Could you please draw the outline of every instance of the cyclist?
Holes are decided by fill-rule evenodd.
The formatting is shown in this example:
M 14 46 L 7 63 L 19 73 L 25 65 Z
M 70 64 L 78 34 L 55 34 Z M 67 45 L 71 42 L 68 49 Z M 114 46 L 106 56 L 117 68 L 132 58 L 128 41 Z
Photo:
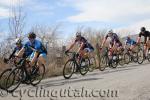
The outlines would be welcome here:
M 79 55 L 79 57 L 83 57 L 83 55 L 87 53 L 88 55 L 89 53 L 89 57 L 94 50 L 94 48 L 81 34 L 81 32 L 77 32 L 76 35 L 76 37 L 74 41 L 71 45 L 66 51 L 65 53 L 69 52 L 75 45 L 75 44 L 79 44 L 79 48 L 77 52 Z
M 112 31 L 114 30 L 109 30 L 107 35 L 105 37 L 102 43 L 100 50 L 102 49 L 105 43 L 109 36 L 111 40 L 109 44 L 109 48 L 110 48 L 109 52 L 109 56 L 112 56 L 112 52 L 114 52 L 119 51 L 123 49 L 122 43 L 121 43 L 117 34 Z
M 125 46 L 124 47 L 125 49 L 127 45 L 131 46 L 129 48 L 130 51 L 135 51 L 133 49 L 135 48 L 137 43 L 135 43 L 137 42 L 129 37 L 131 36 L 127 36 L 125 42 Z
M 141 32 L 139 34 L 138 38 L 137 43 L 140 43 L 141 39 L 141 36 L 145 37 L 144 38 L 144 56 L 147 57 L 148 51 L 148 50 L 150 47 L 150 32 L 146 30 L 146 28 L 145 27 L 141 27 Z
M 39 65 L 44 64 L 45 66 L 46 62 L 47 50 L 46 50 L 41 41 L 37 40 L 36 38 L 36 34 L 34 32 L 30 32 L 28 35 L 29 42 L 28 40 L 23 47 L 19 52 L 17 56 L 21 57 L 24 52 L 26 52 L 26 55 L 29 56 L 30 60 L 30 67 L 29 65 L 30 69 L 29 69 L 31 72 L 32 65 L 33 67 L 37 59 L 38 59 L 37 63 L 38 65 L 41 64 Z
M 15 41 L 16 46 L 13 50 L 13 51 L 7 60 L 7 58 L 4 58 L 4 62 L 6 63 L 14 56 L 20 51 L 23 46 L 22 41 L 20 38 L 17 38 Z

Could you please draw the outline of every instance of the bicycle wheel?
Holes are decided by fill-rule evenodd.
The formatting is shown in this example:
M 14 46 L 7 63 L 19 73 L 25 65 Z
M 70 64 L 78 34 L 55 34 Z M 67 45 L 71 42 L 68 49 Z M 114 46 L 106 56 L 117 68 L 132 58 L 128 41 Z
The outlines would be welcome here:
M 80 64 L 79 68 L 80 66 L 79 70 L 81 75 L 85 75 L 89 70 L 90 62 L 90 60 L 86 58 L 87 59 L 83 59 L 81 60 L 79 66 Z
M 133 53 L 133 57 L 132 55 L 133 59 L 132 59 L 136 64 L 138 61 L 138 53 L 134 52 L 136 53 Z
M 69 79 L 71 77 L 75 70 L 75 65 L 74 60 L 71 59 L 67 61 L 64 66 L 63 71 L 63 75 L 65 79 Z
M 96 67 L 96 61 L 95 57 L 91 57 L 90 59 L 90 63 L 89 70 L 91 73 Z
M 17 68 L 13 69 L 7 78 L 6 84 L 7 92 L 12 92 L 16 90 L 18 88 L 22 81 L 22 77 L 21 77 L 23 74 L 21 69 L 20 68 Z
M 0 88 L 5 90 L 6 88 L 6 84 L 7 78 L 12 70 L 13 69 L 9 68 L 5 70 L 0 74 Z
M 125 63 L 124 55 L 122 54 L 120 54 L 118 55 L 119 65 L 123 66 Z
M 107 57 L 106 56 L 102 56 L 100 60 L 99 66 L 99 70 L 102 71 L 104 71 L 107 66 Z
M 109 64 L 111 68 L 116 68 L 118 66 L 119 58 L 119 57 L 113 55 L 112 60 L 110 57 L 109 62 Z
M 149 48 L 147 58 L 150 63 L 150 50 Z
M 35 86 L 39 84 L 44 77 L 45 73 L 45 65 L 43 64 L 40 66 L 35 66 L 35 72 L 31 74 L 31 85 Z
M 125 64 L 129 64 L 131 60 L 130 54 L 129 53 L 125 53 L 124 56 L 124 62 Z
M 139 49 L 138 54 L 138 63 L 141 64 L 142 64 L 145 58 L 144 57 L 144 51 L 141 49 Z

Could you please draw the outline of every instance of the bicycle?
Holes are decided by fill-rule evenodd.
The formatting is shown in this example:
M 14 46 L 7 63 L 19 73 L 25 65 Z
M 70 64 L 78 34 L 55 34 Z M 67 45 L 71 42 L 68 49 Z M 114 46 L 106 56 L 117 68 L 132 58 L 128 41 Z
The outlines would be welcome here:
M 21 59 L 19 63 L 16 68 L 15 68 L 12 70 L 7 78 L 6 85 L 6 91 L 11 93 L 12 92 L 16 90 L 22 82 L 25 82 L 26 84 L 30 84 L 34 86 L 38 85 L 44 77 L 45 73 L 45 65 L 43 64 L 40 66 L 37 65 L 37 59 L 35 63 L 35 64 L 32 68 L 32 72 L 29 72 L 29 70 L 27 70 L 30 65 L 29 64 L 30 61 L 25 57 L 26 58 L 19 58 Z
M 4 63 L 9 64 L 10 67 L 4 70 L 0 75 L 0 88 L 4 90 L 6 89 L 6 81 L 8 80 L 6 80 L 8 76 L 12 70 L 12 69 L 16 67 L 17 64 L 16 59 L 14 56 L 9 60 L 5 58 L 4 59 Z
M 79 59 L 78 56 L 78 54 L 74 52 L 69 52 L 65 54 L 68 56 L 70 56 L 67 54 L 71 54 L 71 58 L 68 59 L 65 64 L 63 70 L 63 75 L 65 79 L 67 79 L 72 78 L 70 77 L 74 74 L 72 73 L 80 72 L 81 75 L 85 75 L 89 70 L 90 62 L 88 58 L 83 58 Z
M 100 71 L 104 71 L 106 67 L 112 68 L 116 68 L 117 66 L 116 62 L 117 63 L 115 60 L 117 60 L 112 57 L 114 56 L 111 57 L 108 52 L 109 52 L 109 48 L 107 46 L 104 51 L 100 50 L 98 51 L 103 53 L 102 54 L 101 56 L 99 52 L 99 56 L 98 54 L 99 62 L 99 69 Z M 100 47 L 99 46 L 99 48 L 100 48 Z

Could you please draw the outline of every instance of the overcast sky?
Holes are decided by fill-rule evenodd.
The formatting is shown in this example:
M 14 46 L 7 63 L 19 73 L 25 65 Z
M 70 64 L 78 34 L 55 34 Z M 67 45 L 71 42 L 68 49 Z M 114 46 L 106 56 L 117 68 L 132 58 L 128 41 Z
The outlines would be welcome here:
M 78 25 L 79 26 L 92 27 L 96 29 L 104 28 L 113 29 L 119 32 L 119 30 L 124 30 L 128 29 L 133 31 L 133 35 L 134 34 L 138 33 L 141 26 L 145 26 L 149 31 L 150 29 L 150 0 L 21 0 L 22 4 L 23 10 L 27 15 L 26 20 L 26 25 L 25 32 L 29 31 L 33 25 L 37 24 L 46 25 L 55 25 L 59 23 L 62 25 L 60 29 L 64 35 L 68 36 L 70 34 L 74 33 Z M 10 4 L 14 3 L 12 4 L 17 7 L 18 1 L 19 0 L 0 0 L 0 24 L 1 30 L 0 35 L 4 35 L 3 33 L 8 31 L 8 22 L 9 14 L 9 10 Z M 123 35 L 129 34 L 127 33 L 119 33 Z

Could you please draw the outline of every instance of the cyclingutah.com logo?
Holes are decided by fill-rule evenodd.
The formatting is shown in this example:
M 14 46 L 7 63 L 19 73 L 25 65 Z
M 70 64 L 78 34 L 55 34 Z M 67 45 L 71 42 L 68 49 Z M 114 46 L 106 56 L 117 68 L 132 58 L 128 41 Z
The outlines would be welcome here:
M 47 99 L 54 100 L 58 100 L 67 98 L 74 99 L 74 98 L 79 99 L 83 98 L 84 99 L 89 98 L 93 99 L 91 98 L 117 98 L 119 96 L 119 92 L 118 90 L 104 89 L 90 89 L 85 87 L 81 87 L 75 88 L 68 86 L 70 87 L 62 88 L 54 89 L 44 88 L 43 86 L 39 86 L 39 87 L 30 88 L 26 89 L 19 89 L 10 94 L 13 98 L 18 98 L 20 100 L 26 100 L 28 98 L 33 98 L 42 99 L 44 98 L 45 100 Z M 5 97 L 9 94 L 5 91 L 1 90 L 1 92 L 0 96 L 3 97 Z

